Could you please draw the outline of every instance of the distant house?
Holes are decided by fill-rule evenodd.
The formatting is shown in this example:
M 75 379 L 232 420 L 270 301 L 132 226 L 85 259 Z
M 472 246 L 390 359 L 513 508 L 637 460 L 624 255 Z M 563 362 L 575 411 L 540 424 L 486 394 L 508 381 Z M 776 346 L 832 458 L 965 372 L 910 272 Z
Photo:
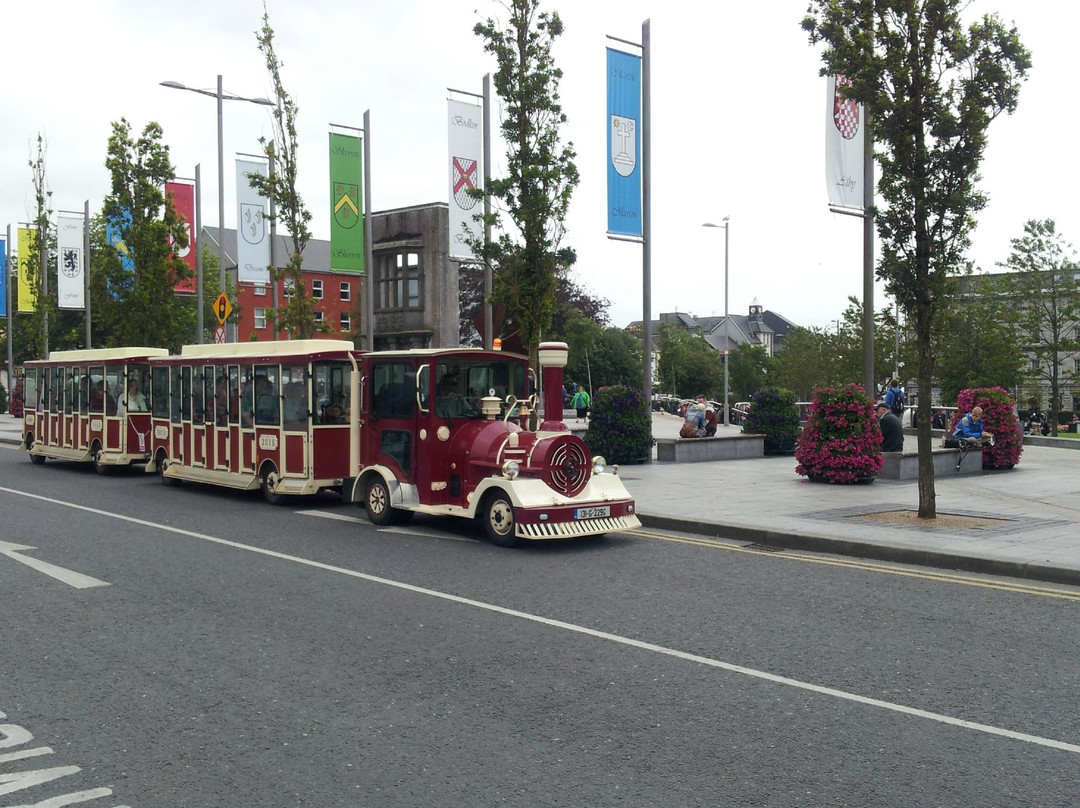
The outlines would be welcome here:
M 696 317 L 691 314 L 678 312 L 661 314 L 660 319 L 652 322 L 651 333 L 655 336 L 661 323 L 675 326 L 700 335 L 719 353 L 725 353 L 742 344 L 763 347 L 769 356 L 775 356 L 789 332 L 796 325 L 779 314 L 766 310 L 755 300 L 750 306 L 746 315 Z M 626 330 L 640 338 L 642 331 L 642 321 L 634 321 L 627 326 Z

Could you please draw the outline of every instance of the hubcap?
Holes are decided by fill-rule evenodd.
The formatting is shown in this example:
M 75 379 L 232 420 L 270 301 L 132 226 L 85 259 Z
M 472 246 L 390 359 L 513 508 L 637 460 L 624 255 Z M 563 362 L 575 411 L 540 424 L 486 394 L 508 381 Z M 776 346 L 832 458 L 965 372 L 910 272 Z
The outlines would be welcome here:
M 504 500 L 498 500 L 492 504 L 489 514 L 489 520 L 492 528 L 498 535 L 507 535 L 513 528 L 513 515 L 512 506 Z

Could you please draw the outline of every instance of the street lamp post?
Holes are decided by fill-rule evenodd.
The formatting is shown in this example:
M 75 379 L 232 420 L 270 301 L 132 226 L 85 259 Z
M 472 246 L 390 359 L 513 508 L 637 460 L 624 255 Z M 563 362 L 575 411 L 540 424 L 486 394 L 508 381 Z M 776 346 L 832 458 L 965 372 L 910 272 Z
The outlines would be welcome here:
M 721 224 L 707 223 L 703 224 L 704 227 L 717 228 L 723 228 L 725 232 L 724 277 L 724 337 L 725 341 L 724 372 L 724 402 L 723 423 L 726 427 L 730 425 L 729 381 L 730 338 L 728 280 L 728 261 L 729 255 L 728 251 L 730 226 L 730 216 L 725 216 Z
M 266 106 L 274 106 L 274 102 L 264 98 L 251 98 L 223 93 L 222 84 L 222 76 L 218 74 L 216 91 L 188 87 L 176 81 L 164 81 L 159 84 L 169 88 L 188 91 L 216 98 L 217 104 L 217 134 L 218 168 L 219 234 L 218 240 L 219 254 L 219 283 L 222 294 L 226 291 L 226 271 L 224 241 L 224 158 L 223 135 L 223 100 L 238 100 Z M 203 306 L 203 300 L 198 300 L 198 306 Z

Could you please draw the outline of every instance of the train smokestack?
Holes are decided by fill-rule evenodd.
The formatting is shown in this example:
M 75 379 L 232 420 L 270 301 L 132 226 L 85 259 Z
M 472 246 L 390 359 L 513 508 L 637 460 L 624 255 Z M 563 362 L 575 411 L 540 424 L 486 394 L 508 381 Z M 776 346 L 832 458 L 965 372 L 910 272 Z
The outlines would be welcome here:
M 562 419 L 563 405 L 563 370 L 568 360 L 568 345 L 563 342 L 544 342 L 539 345 L 538 354 L 542 377 L 543 401 L 543 420 L 538 429 L 546 432 L 569 431 Z

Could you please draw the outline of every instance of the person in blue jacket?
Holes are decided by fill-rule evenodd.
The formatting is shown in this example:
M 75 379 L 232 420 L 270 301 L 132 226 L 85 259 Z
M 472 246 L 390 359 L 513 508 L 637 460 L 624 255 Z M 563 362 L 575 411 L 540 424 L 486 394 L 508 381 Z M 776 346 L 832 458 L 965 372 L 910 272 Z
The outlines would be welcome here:
M 985 431 L 982 418 L 983 412 L 981 407 L 975 405 L 956 425 L 953 430 L 953 439 L 963 439 L 973 442 L 987 443 L 992 441 L 992 434 Z

